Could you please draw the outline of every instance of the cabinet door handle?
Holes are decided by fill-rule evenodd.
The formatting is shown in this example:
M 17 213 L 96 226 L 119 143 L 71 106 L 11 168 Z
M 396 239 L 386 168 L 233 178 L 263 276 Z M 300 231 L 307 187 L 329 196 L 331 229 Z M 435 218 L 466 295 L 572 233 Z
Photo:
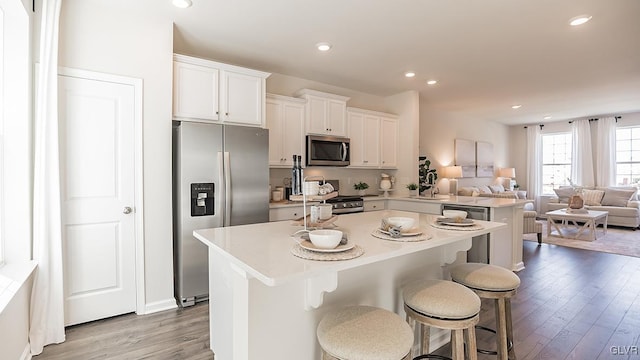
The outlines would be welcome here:
M 224 114 L 227 116 L 229 116 L 229 113 L 227 112 Z
M 219 111 L 216 111 L 216 115 L 219 115 Z

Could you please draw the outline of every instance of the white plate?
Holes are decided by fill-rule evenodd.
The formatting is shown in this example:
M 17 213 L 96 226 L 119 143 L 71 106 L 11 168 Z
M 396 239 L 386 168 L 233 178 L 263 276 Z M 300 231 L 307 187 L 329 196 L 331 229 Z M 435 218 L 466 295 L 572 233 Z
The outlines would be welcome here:
M 474 224 L 473 220 L 469 219 L 464 219 L 467 221 L 459 222 L 439 222 L 438 220 L 437 224 L 440 224 L 450 226 L 460 226 L 464 227 L 469 226 L 473 226 Z
M 418 228 L 412 228 L 405 232 L 401 232 L 401 236 L 407 236 L 405 237 L 412 236 L 417 236 L 422 234 L 423 232 Z M 377 229 L 383 234 L 391 236 L 391 235 L 389 232 L 382 229 Z
M 327 252 L 325 253 L 341 252 L 349 250 L 353 248 L 354 248 L 355 244 L 353 243 L 348 243 L 344 245 L 339 245 L 335 248 L 331 249 L 327 249 L 317 248 L 311 241 L 307 240 L 302 240 L 299 244 L 301 247 L 307 250 L 318 252 Z

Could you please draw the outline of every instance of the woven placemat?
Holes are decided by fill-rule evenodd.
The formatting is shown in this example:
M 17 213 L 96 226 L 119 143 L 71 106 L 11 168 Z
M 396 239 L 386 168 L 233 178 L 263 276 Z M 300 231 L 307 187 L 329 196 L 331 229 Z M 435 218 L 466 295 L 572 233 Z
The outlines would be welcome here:
M 436 222 L 435 222 L 431 224 L 432 227 L 445 230 L 469 231 L 472 231 L 484 229 L 483 225 L 477 224 L 478 223 L 468 226 L 456 226 L 440 224 Z
M 380 231 L 380 229 L 376 229 L 370 234 L 373 236 L 385 240 L 404 242 L 411 242 L 424 241 L 430 239 L 432 235 L 424 233 L 418 235 L 412 236 L 402 236 L 397 238 L 391 237 L 391 236 Z
M 329 253 L 312 251 L 302 248 L 300 245 L 296 244 L 291 247 L 291 252 L 294 256 L 309 260 L 328 261 L 332 261 L 347 260 L 351 259 L 356 258 L 364 254 L 364 250 L 358 245 L 356 245 L 351 249 L 341 252 L 331 252 Z

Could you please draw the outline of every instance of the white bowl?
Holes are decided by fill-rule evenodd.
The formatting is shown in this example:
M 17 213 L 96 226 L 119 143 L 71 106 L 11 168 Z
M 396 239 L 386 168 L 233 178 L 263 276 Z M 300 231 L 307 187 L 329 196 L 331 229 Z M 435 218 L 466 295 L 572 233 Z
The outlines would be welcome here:
M 401 231 L 406 231 L 413 228 L 415 223 L 415 219 L 407 217 L 389 217 L 385 220 L 390 224 L 399 227 Z
M 443 210 L 443 216 L 447 218 L 459 218 L 464 219 L 467 217 L 467 213 L 466 211 L 456 210 Z
M 342 231 L 336 230 L 326 230 L 314 230 L 309 232 L 309 237 L 314 246 L 323 249 L 331 249 L 336 248 L 339 244 L 342 238 Z

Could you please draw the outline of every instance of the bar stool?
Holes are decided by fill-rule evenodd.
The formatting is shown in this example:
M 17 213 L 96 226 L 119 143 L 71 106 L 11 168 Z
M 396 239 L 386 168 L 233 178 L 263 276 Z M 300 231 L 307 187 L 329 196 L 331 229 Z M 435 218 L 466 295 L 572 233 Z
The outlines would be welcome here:
M 322 349 L 322 359 L 359 360 L 404 360 L 409 358 L 413 341 L 413 333 L 408 325 L 401 317 L 394 313 L 383 309 L 369 306 L 349 306 L 329 313 L 324 316 L 317 327 L 317 338 Z
M 463 285 L 474 291 L 481 298 L 490 299 L 494 299 L 497 325 L 497 330 L 480 327 L 485 330 L 497 333 L 497 351 L 477 350 L 480 352 L 488 354 L 496 354 L 500 360 L 517 359 L 513 347 L 513 335 L 511 309 L 511 297 L 516 294 L 516 291 L 520 284 L 520 278 L 510 270 L 494 265 L 475 263 L 467 263 L 453 266 L 449 269 L 453 281 Z
M 463 286 L 450 281 L 440 280 L 421 280 L 408 285 L 403 289 L 404 307 L 407 317 L 407 322 L 415 329 L 416 323 L 419 324 L 419 330 L 421 346 L 420 348 L 421 354 L 413 359 L 436 358 L 440 359 L 447 358 L 435 355 L 429 355 L 429 339 L 430 327 L 452 330 L 451 338 L 452 356 L 453 360 L 464 360 L 465 356 L 464 345 L 464 336 L 466 332 L 468 355 L 471 360 L 477 360 L 475 326 L 479 320 L 479 313 L 481 306 L 481 302 L 479 298 L 474 292 Z

